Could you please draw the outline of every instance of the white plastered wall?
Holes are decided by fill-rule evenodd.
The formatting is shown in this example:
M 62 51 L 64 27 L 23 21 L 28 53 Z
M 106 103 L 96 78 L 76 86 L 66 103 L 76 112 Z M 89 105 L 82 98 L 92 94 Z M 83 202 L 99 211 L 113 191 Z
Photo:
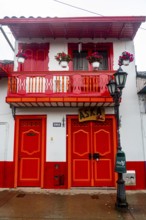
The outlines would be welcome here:
M 122 66 L 122 69 L 128 73 L 126 85 L 124 89 L 123 88 L 122 101 L 120 106 L 121 126 L 120 132 L 121 136 L 121 142 L 122 148 L 125 152 L 127 161 L 143 161 L 144 159 L 143 143 L 142 139 L 141 120 L 140 113 L 140 109 L 137 92 L 136 83 L 136 78 L 135 61 L 134 61 L 128 66 Z M 134 54 L 134 46 L 132 41 L 126 42 L 122 41 L 124 42 L 115 42 L 114 45 L 114 55 L 118 59 L 119 53 L 121 56 L 121 54 L 124 50 L 129 51 L 129 52 Z M 117 64 L 117 59 L 116 60 L 115 60 Z
M 5 102 L 5 98 L 7 93 L 7 80 L 8 79 L 4 78 L 0 80 L 0 161 L 13 161 L 13 156 L 14 138 L 14 120 L 13 118 L 11 109 L 9 105 Z

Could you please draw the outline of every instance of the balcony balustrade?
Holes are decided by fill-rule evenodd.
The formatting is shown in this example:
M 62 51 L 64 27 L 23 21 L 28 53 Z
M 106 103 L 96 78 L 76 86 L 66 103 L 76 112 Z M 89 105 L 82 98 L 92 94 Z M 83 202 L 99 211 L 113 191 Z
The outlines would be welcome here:
M 47 97 L 52 98 L 54 97 L 59 98 L 64 97 L 69 98 L 73 97 L 82 98 L 92 98 L 96 97 L 101 98 L 111 98 L 106 85 L 111 77 L 113 76 L 114 71 L 95 71 L 91 72 L 85 71 L 50 71 L 48 72 L 13 72 L 8 78 L 8 86 L 7 103 L 11 100 L 10 98 L 24 98 L 34 97 L 38 98 L 40 97 L 44 98 Z

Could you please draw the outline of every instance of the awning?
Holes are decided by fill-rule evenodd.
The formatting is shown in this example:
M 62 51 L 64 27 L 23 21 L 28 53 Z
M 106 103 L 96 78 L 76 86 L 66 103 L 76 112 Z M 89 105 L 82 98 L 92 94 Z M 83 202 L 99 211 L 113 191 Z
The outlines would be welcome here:
M 145 16 L 111 16 L 109 17 L 103 16 L 101 17 L 65 17 L 59 18 L 58 17 L 52 18 L 48 17 L 46 18 L 36 17 L 38 18 L 31 17 L 27 18 L 23 17 L 18 18 L 16 17 L 5 17 L 4 19 L 0 19 L 0 23 L 3 27 L 3 25 L 7 25 L 10 29 L 16 39 L 23 38 L 63 38 L 92 38 L 90 39 L 99 38 L 103 38 L 108 39 L 106 38 L 128 39 L 132 40 L 135 36 L 142 22 L 145 22 L 146 18 Z

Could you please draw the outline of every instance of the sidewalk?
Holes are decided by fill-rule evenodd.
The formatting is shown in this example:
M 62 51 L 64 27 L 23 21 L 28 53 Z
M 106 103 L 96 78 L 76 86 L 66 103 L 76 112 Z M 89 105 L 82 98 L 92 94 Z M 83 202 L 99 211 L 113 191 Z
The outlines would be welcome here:
M 115 208 L 116 192 L 115 190 L 98 190 L 94 189 L 86 190 L 82 189 L 82 190 L 75 189 L 71 190 L 48 190 L 28 188 L 22 188 L 18 189 L 0 189 L 0 220 L 60 220 L 64 219 L 75 220 L 92 220 L 96 219 L 101 220 L 146 220 L 146 191 L 127 191 L 126 193 L 129 206 L 128 210 L 117 211 Z

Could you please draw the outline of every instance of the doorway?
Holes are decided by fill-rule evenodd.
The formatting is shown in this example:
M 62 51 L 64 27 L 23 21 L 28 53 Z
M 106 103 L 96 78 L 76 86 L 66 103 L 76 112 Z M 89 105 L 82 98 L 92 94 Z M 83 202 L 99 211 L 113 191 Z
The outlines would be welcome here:
M 15 185 L 21 187 L 39 187 L 43 186 L 44 161 L 45 145 L 45 136 L 46 126 L 45 128 L 46 121 L 46 117 L 44 116 L 16 116 L 16 120 L 15 141 L 15 170 L 16 176 L 15 181 Z
M 90 121 L 86 122 L 79 122 L 77 116 L 68 116 L 68 153 L 69 183 L 70 187 L 115 187 L 115 177 L 114 170 L 116 142 L 115 131 L 115 120 L 113 116 L 106 116 L 105 122 Z

